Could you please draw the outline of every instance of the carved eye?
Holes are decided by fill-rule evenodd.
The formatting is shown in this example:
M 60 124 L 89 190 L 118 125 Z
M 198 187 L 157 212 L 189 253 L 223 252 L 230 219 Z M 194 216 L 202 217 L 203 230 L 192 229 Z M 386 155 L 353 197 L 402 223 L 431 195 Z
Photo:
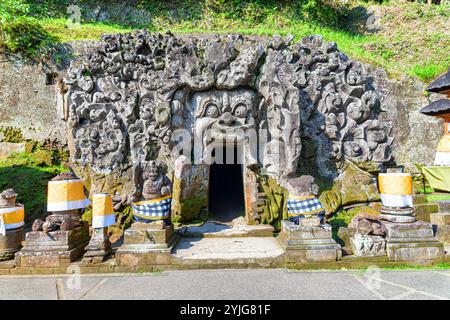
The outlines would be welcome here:
M 235 107 L 234 114 L 237 117 L 242 118 L 246 116 L 247 114 L 247 109 L 245 105 L 237 105 L 239 106 Z
M 214 118 L 218 117 L 219 113 L 219 108 L 214 104 L 210 104 L 206 107 L 205 111 L 204 116 L 212 118 Z

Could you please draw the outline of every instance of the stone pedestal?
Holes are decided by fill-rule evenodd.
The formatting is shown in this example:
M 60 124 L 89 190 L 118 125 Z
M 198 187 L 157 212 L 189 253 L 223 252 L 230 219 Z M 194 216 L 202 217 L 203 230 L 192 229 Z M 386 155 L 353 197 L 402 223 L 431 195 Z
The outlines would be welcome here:
M 22 243 L 24 236 L 24 232 L 23 228 L 19 228 L 12 230 L 7 230 L 4 236 L 0 235 L 0 261 L 10 260 L 14 258 L 15 253 L 19 251 L 22 247 Z
M 386 256 L 386 242 L 384 238 L 380 236 L 355 234 L 350 238 L 350 244 L 353 254 L 358 257 L 369 257 Z
M 178 237 L 174 231 L 173 225 L 167 226 L 164 225 L 163 221 L 150 223 L 135 222 L 130 228 L 125 231 L 124 240 L 124 245 L 120 247 L 116 253 L 116 261 L 119 266 L 130 266 L 147 265 L 170 264 L 171 254 L 172 249 L 178 240 Z
M 340 245 L 335 242 L 332 238 L 332 229 L 330 225 L 326 224 L 322 224 L 318 226 L 298 225 L 286 220 L 282 220 L 282 230 L 278 238 L 282 247 L 285 251 L 285 259 L 286 263 L 314 263 L 335 261 L 342 258 L 342 253 Z
M 108 228 L 98 228 L 93 230 L 92 235 L 89 243 L 86 248 L 85 247 L 86 252 L 83 257 L 83 263 L 89 264 L 92 263 L 99 263 L 104 261 L 107 255 L 111 254 L 111 244 L 108 237 Z
M 79 259 L 84 253 L 89 240 L 89 227 L 87 222 L 82 222 L 82 225 L 69 231 L 65 231 L 59 230 L 46 233 L 42 231 L 35 231 L 26 233 L 25 244 L 22 250 L 16 254 L 16 265 L 24 267 L 47 266 L 55 267 L 56 266 L 67 266 L 71 263 Z
M 422 221 L 417 221 L 410 223 L 398 223 L 386 221 L 381 221 L 386 230 L 387 254 L 390 261 L 427 261 L 441 258 L 445 255 L 443 244 L 436 240 L 433 235 L 432 225 Z

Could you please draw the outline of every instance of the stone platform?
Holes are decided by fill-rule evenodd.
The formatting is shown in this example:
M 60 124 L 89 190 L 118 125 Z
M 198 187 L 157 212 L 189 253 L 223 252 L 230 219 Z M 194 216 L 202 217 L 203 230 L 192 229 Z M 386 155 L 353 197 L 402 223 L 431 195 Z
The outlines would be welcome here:
M 341 259 L 342 255 L 341 247 L 332 237 L 332 229 L 330 225 L 326 224 L 322 224 L 318 226 L 299 226 L 289 221 L 283 220 L 282 223 L 282 230 L 278 238 L 281 245 L 285 251 L 285 261 L 287 264 L 296 263 L 319 263 L 335 261 Z
M 125 231 L 124 240 L 124 244 L 116 251 L 116 261 L 118 265 L 125 266 L 150 265 L 170 264 L 171 254 L 172 249 L 178 241 L 179 237 L 174 231 L 173 225 L 165 226 L 162 224 L 155 224 L 151 225 L 143 223 L 134 223 L 130 228 Z
M 432 225 L 423 221 L 418 221 L 411 223 L 395 223 L 384 221 L 382 221 L 382 224 L 386 230 L 386 240 L 387 244 L 386 249 L 389 260 L 394 261 L 424 261 L 438 259 L 442 258 L 445 254 L 444 248 L 443 244 L 436 240 L 433 233 Z
M 40 231 L 27 232 L 25 240 L 25 244 L 21 251 L 15 254 L 16 263 L 18 266 L 29 267 L 44 267 L 49 266 L 51 267 L 66 266 L 82 257 L 89 242 L 89 226 L 85 221 L 82 226 L 69 231 L 54 231 L 47 233 Z

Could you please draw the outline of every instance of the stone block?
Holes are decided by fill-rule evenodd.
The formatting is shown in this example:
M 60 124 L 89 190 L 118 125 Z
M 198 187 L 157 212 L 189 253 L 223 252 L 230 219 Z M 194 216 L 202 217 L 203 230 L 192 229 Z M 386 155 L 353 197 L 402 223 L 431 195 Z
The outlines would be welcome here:
M 323 224 L 320 226 L 302 226 L 298 225 L 286 220 L 282 220 L 282 231 L 280 235 L 280 240 L 282 240 L 288 244 L 292 242 L 293 243 L 298 240 L 315 239 L 332 239 L 332 230 L 331 226 L 327 224 Z
M 382 222 L 386 229 L 387 254 L 390 261 L 401 262 L 405 261 L 420 262 L 428 261 L 442 258 L 445 254 L 443 244 L 435 240 L 432 225 L 423 221 L 417 221 L 413 223 L 402 223 Z
M 134 223 L 130 228 L 125 231 L 124 244 L 117 251 L 115 256 L 117 265 L 120 266 L 138 266 L 147 265 L 170 264 L 171 260 L 171 251 L 177 242 L 179 237 L 174 231 L 173 225 L 165 227 L 163 225 L 155 224 Z
M 304 248 L 299 247 L 297 248 L 290 248 L 286 249 L 285 256 L 285 262 L 289 264 L 292 263 L 309 263 L 328 262 L 337 261 L 338 255 L 336 244 L 332 244 L 327 246 L 328 245 L 314 247 Z
M 70 250 L 76 247 L 85 242 L 89 241 L 89 226 L 87 222 L 83 222 L 82 226 L 69 231 L 64 231 L 60 230 L 47 233 L 40 231 L 27 232 L 25 239 L 25 248 L 30 251 L 57 251 Z
M 430 222 L 430 214 L 438 212 L 439 210 L 438 204 L 434 203 L 424 203 L 420 204 L 415 204 L 414 207 L 416 210 L 416 218 L 417 220 L 421 220 L 426 222 Z
M 437 225 L 436 232 L 435 236 L 438 241 L 445 243 L 450 243 L 450 225 Z
M 435 202 L 432 202 L 437 204 L 439 208 L 439 212 L 450 212 L 450 200 L 442 200 L 440 201 L 433 201 Z
M 17 266 L 26 267 L 50 267 L 69 266 L 71 262 L 75 261 L 82 257 L 85 251 L 85 248 L 88 243 L 89 242 L 85 242 L 75 247 L 70 250 L 49 250 L 45 251 L 39 250 L 35 250 L 25 247 L 21 251 L 17 253 L 15 258 Z
M 408 242 L 412 239 L 416 239 L 417 241 L 433 239 L 433 230 L 431 224 L 427 223 L 423 221 L 418 221 L 411 223 L 396 223 L 392 222 L 382 221 L 382 223 L 386 230 L 386 239 L 393 241 L 400 241 L 405 238 Z
M 338 231 L 338 237 L 337 242 L 342 246 L 342 250 L 344 255 L 350 255 L 353 253 L 351 247 L 350 243 L 350 239 L 355 233 L 355 229 L 343 227 L 340 227 Z
M 174 229 L 173 225 L 168 226 L 164 228 L 160 228 L 156 226 L 150 225 L 143 223 L 134 223 L 129 229 L 125 230 L 124 241 L 124 245 L 131 244 L 165 244 L 173 237 L 174 233 Z
M 430 220 L 431 224 L 442 226 L 446 225 L 450 225 L 450 212 L 438 212 L 440 213 L 435 213 L 430 215 Z
M 356 234 L 350 238 L 351 247 L 354 255 L 360 257 L 365 257 L 386 256 L 386 242 L 384 238 L 380 236 L 363 235 L 359 234 Z
M 390 261 L 400 262 L 405 261 L 415 261 L 413 262 L 426 261 L 440 259 L 445 255 L 443 244 L 437 241 L 419 242 L 408 242 L 394 243 L 388 241 L 387 246 L 387 254 Z
M 160 250 L 136 251 L 129 250 L 127 251 L 124 250 L 116 253 L 116 261 L 118 266 L 146 266 L 159 265 L 170 264 L 172 257 L 169 250 Z
M 300 226 L 286 220 L 282 220 L 282 230 L 278 239 L 281 245 L 285 250 L 285 263 L 305 263 L 326 262 L 335 261 L 342 257 L 341 247 L 332 239 L 331 226 L 327 224 L 323 224 L 319 226 Z

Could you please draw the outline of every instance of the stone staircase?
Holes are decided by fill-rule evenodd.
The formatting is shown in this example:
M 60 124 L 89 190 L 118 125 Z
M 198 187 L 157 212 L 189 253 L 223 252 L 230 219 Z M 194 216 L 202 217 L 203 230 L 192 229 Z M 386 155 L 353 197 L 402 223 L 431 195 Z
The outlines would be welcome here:
M 173 250 L 172 255 L 173 259 L 176 259 L 177 263 L 185 266 L 203 266 L 211 268 L 224 267 L 224 266 L 236 268 L 263 267 L 278 267 L 283 265 L 284 261 L 284 251 L 273 234 L 274 228 L 269 225 L 248 225 L 242 216 L 228 223 L 209 221 L 201 226 L 195 226 L 183 228 L 179 232 L 181 239 Z

